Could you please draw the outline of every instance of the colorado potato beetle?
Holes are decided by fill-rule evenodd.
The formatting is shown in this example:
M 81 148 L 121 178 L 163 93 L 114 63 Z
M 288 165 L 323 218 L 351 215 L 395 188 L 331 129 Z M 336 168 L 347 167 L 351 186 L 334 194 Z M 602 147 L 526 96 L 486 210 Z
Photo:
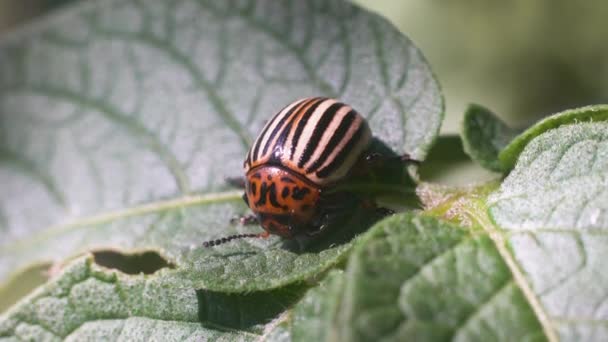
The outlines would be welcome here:
M 300 99 L 286 106 L 268 121 L 248 152 L 243 165 L 245 174 L 243 199 L 254 214 L 240 219 L 241 223 L 259 223 L 265 231 L 258 234 L 239 234 L 205 242 L 206 247 L 218 245 L 238 238 L 265 238 L 272 234 L 288 239 L 313 236 L 323 231 L 336 208 L 336 194 L 328 191 L 348 178 L 360 163 L 370 159 L 367 151 L 373 138 L 367 120 L 350 106 L 333 99 L 321 97 Z M 412 161 L 406 155 L 399 160 Z

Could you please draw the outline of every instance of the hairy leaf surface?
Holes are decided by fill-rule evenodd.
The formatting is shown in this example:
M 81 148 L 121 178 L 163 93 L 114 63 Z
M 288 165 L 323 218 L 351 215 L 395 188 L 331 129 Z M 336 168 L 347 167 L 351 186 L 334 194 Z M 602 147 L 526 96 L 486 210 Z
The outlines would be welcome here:
M 0 230 L 3 236 L 0 252 L 0 279 L 6 280 L 9 274 L 34 262 L 53 262 L 94 249 L 154 250 L 177 266 L 174 273 L 195 287 L 218 291 L 241 292 L 271 289 L 310 278 L 337 263 L 349 247 L 350 237 L 369 224 L 365 218 L 343 224 L 348 237 L 304 250 L 273 237 L 266 241 L 241 241 L 212 249 L 201 248 L 201 242 L 236 233 L 259 232 L 261 228 L 232 225 L 230 219 L 247 211 L 238 191 L 228 191 L 223 179 L 242 175 L 242 162 L 251 141 L 273 114 L 297 98 L 316 95 L 335 97 L 353 105 L 368 119 L 376 137 L 397 153 L 407 152 L 421 161 L 436 136 L 443 115 L 442 98 L 427 63 L 414 45 L 385 20 L 342 1 L 160 1 L 126 1 L 108 0 L 77 4 L 32 26 L 0 39 Z
M 489 211 L 496 224 L 504 230 L 512 254 L 539 300 L 539 308 L 546 317 L 547 324 L 565 340 L 602 340 L 608 337 L 608 311 L 605 304 L 608 297 L 608 278 L 605 271 L 605 261 L 608 255 L 608 122 L 595 122 L 566 125 L 549 131 L 532 140 L 523 151 L 515 168 L 496 193 L 488 199 Z
M 527 145 L 531 140 L 545 132 L 563 125 L 574 123 L 585 122 L 604 121 L 608 120 L 608 105 L 593 105 L 564 111 L 548 117 L 540 121 L 524 131 L 514 139 L 500 152 L 498 157 L 502 169 L 506 171 L 513 169 L 516 165 L 517 159 Z
M 458 341 L 485 340 L 507 341 L 512 340 L 544 340 L 543 331 L 525 298 L 491 239 L 482 232 L 470 232 L 458 226 L 429 217 L 416 217 L 412 215 L 399 215 L 380 222 L 356 247 L 344 274 L 334 275 L 325 283 L 308 293 L 294 311 L 292 322 L 293 337 L 301 341 L 323 337 L 327 340 L 370 341 L 374 340 L 391 341 L 415 340 L 420 341 L 454 340 Z

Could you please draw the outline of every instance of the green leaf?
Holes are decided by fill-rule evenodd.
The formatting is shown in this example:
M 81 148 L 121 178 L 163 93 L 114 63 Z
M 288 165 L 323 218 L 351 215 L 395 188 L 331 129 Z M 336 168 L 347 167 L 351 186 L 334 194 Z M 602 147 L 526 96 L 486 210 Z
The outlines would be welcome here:
M 517 134 L 517 131 L 509 127 L 503 122 L 493 113 L 482 106 L 473 104 L 468 107 L 463 120 L 461 130 L 461 135 L 464 151 L 475 161 L 488 170 L 499 172 L 503 171 L 498 158 L 499 154 Z
M 31 263 L 57 261 L 92 250 L 109 249 L 125 252 L 155 251 L 175 265 L 174 276 L 193 287 L 226 292 L 244 292 L 274 289 L 318 275 L 339 262 L 350 246 L 350 238 L 369 223 L 367 216 L 344 224 L 342 240 L 324 242 L 303 251 L 278 239 L 239 241 L 216 248 L 202 249 L 201 242 L 232 234 L 261 231 L 259 227 L 246 227 L 230 224 L 230 218 L 248 212 L 237 191 L 226 191 L 224 177 L 241 175 L 242 160 L 253 138 L 276 111 L 297 98 L 315 95 L 334 96 L 351 104 L 368 119 L 376 137 L 398 153 L 407 152 L 422 161 L 437 134 L 443 114 L 442 96 L 425 60 L 414 45 L 385 20 L 342 1 L 250 1 L 246 3 L 207 1 L 105 1 L 76 5 L 0 40 L 0 222 L 3 239 L 0 251 L 0 280 Z
M 608 119 L 608 105 L 593 105 L 564 111 L 548 117 L 540 121 L 519 135 L 514 139 L 499 153 L 498 157 L 501 169 L 505 171 L 511 170 L 516 165 L 517 159 L 529 142 L 536 137 L 550 130 L 563 125 L 582 122 L 604 121 Z
M 529 305 L 489 236 L 480 231 L 468 231 L 460 227 L 429 217 L 417 217 L 410 214 L 395 215 L 379 223 L 359 243 L 353 252 L 344 276 L 335 275 L 326 284 L 309 292 L 295 309 L 292 321 L 294 341 L 297 331 L 309 332 L 299 339 L 303 341 L 325 335 L 326 340 L 360 341 L 447 340 L 543 340 L 543 331 Z M 321 326 L 323 333 L 316 332 L 311 328 Z M 334 317 L 325 317 L 329 311 Z
M 497 226 L 502 228 L 513 259 L 519 266 L 531 289 L 538 298 L 539 310 L 545 318 L 546 324 L 565 340 L 605 340 L 608 336 L 608 312 L 605 305 L 608 294 L 608 281 L 605 264 L 608 254 L 608 122 L 590 122 L 567 125 L 548 131 L 533 139 L 524 149 L 515 168 L 500 187 L 488 200 L 489 211 Z
M 342 291 L 344 287 L 344 277 L 342 271 L 333 271 L 316 287 L 311 289 L 295 308 L 292 312 L 290 323 L 290 335 L 293 341 L 319 341 L 338 340 L 333 329 L 336 323 L 336 318 L 338 315 L 339 305 L 342 298 Z
M 261 296 L 228 301 L 212 295 L 199 295 L 190 282 L 184 282 L 167 272 L 159 276 L 129 276 L 97 266 L 88 257 L 75 260 L 56 278 L 30 295 L 6 314 L 0 321 L 0 338 L 16 338 L 22 340 L 104 340 L 147 341 L 152 340 L 175 341 L 254 340 L 259 337 L 268 313 L 273 313 L 283 302 L 280 295 L 274 294 L 275 307 Z M 227 308 L 240 317 L 228 316 L 208 312 L 218 308 Z M 258 328 L 255 323 L 251 318 L 257 318 Z

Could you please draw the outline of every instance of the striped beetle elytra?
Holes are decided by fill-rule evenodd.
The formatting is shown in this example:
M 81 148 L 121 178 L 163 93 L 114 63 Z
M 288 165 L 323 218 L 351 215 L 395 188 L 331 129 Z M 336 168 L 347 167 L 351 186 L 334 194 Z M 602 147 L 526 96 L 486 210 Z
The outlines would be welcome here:
M 265 232 L 257 234 L 237 234 L 205 242 L 204 247 L 216 246 L 235 239 L 246 238 L 265 238 L 272 234 L 288 239 L 315 236 L 328 227 L 340 206 L 332 203 L 352 194 L 326 195 L 332 188 L 346 180 L 360 164 L 368 162 L 371 158 L 367 152 L 373 137 L 366 119 L 350 106 L 333 99 L 321 97 L 300 99 L 286 106 L 268 121 L 246 155 L 244 166 L 245 177 L 244 184 L 245 192 L 242 198 L 254 214 L 238 219 L 242 224 L 259 223 Z M 414 161 L 406 155 L 398 158 L 402 161 Z M 368 206 L 376 206 L 372 201 L 362 201 Z

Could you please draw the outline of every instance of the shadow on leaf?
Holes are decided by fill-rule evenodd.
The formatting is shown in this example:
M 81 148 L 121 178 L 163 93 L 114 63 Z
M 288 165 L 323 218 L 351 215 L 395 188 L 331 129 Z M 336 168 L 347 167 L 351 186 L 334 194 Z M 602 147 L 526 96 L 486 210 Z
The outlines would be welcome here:
M 308 287 L 307 285 L 300 284 L 296 284 L 272 291 L 254 292 L 241 294 L 217 292 L 206 290 L 197 290 L 196 294 L 198 302 L 198 318 L 203 325 L 207 325 L 241 330 L 260 331 L 263 329 L 263 325 L 276 318 L 288 308 L 295 304 L 304 294 Z

